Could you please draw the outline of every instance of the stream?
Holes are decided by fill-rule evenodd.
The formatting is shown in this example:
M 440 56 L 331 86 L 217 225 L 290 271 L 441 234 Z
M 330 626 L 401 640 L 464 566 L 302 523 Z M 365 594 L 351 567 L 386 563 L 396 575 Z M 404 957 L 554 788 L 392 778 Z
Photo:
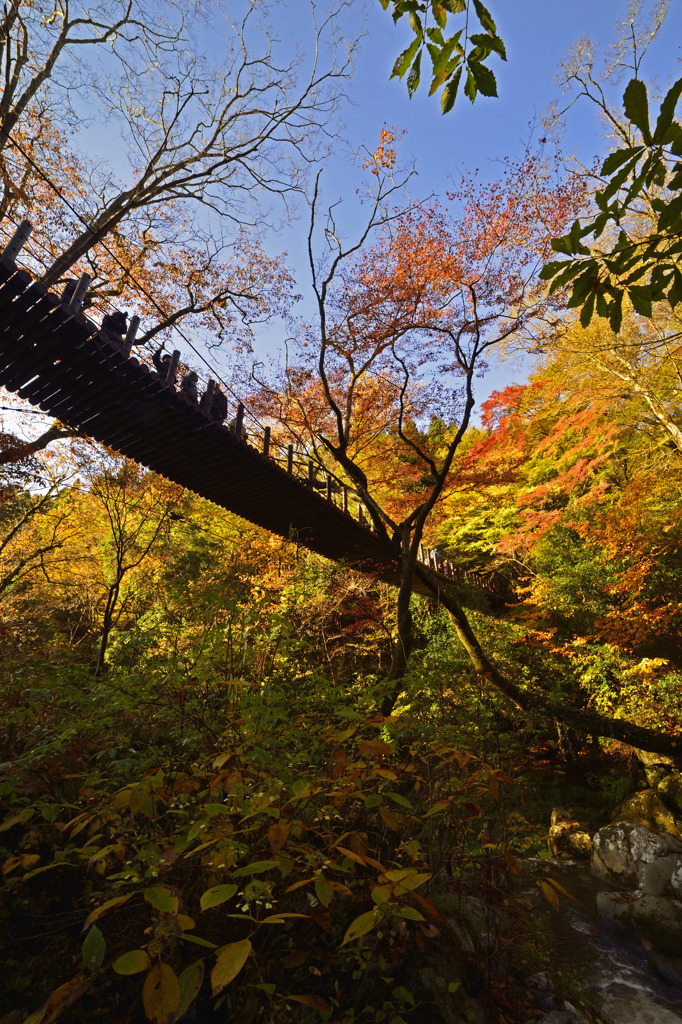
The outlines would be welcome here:
M 682 1024 L 682 947 L 678 957 L 663 956 L 655 951 L 649 943 L 609 922 L 596 921 L 596 893 L 605 890 L 618 891 L 602 879 L 593 878 L 587 861 L 531 858 L 526 863 L 522 881 L 523 894 L 538 910 L 545 937 L 553 955 L 556 971 L 575 980 L 577 986 L 576 997 L 587 998 L 605 1024 Z M 555 879 L 574 899 L 559 894 L 559 911 L 554 910 L 539 893 L 537 882 L 540 878 Z M 530 888 L 531 877 L 536 886 Z

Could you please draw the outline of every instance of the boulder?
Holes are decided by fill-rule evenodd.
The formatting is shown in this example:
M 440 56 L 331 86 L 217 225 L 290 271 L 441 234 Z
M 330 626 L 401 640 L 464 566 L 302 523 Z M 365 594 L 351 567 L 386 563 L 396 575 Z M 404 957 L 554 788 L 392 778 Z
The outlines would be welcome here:
M 562 857 L 589 858 L 592 850 L 592 839 L 585 826 L 573 818 L 572 813 L 556 808 L 552 810 L 548 841 L 549 850 L 553 857 Z
M 664 802 L 677 816 L 682 817 L 682 778 L 677 774 L 668 774 L 658 783 L 657 792 L 660 795 Z
M 647 939 L 659 952 L 673 956 L 682 955 L 682 902 L 665 898 L 661 896 L 642 894 L 638 892 L 599 892 L 597 896 L 597 914 L 602 920 L 616 921 Z
M 666 889 L 672 889 L 672 877 L 677 868 L 682 869 L 682 855 L 674 853 L 659 858 L 642 866 L 638 881 L 638 890 L 647 895 L 662 895 Z
M 675 763 L 673 759 L 665 755 L 642 750 L 638 748 L 634 748 L 635 753 L 642 764 L 649 786 L 655 789 L 663 778 L 675 768 Z
M 682 854 L 682 842 L 670 835 L 655 834 L 645 827 L 625 821 L 619 821 L 600 830 L 593 838 L 593 846 L 591 864 L 592 873 L 617 884 L 638 886 L 645 866 L 656 860 L 672 854 Z
M 658 793 L 653 790 L 648 789 L 640 791 L 624 802 L 616 812 L 616 816 L 619 821 L 628 821 L 655 830 L 667 832 L 678 837 L 682 831 L 682 820 L 672 813 L 663 801 Z
M 673 871 L 671 876 L 670 883 L 673 892 L 678 898 L 682 899 L 682 864 L 679 864 Z

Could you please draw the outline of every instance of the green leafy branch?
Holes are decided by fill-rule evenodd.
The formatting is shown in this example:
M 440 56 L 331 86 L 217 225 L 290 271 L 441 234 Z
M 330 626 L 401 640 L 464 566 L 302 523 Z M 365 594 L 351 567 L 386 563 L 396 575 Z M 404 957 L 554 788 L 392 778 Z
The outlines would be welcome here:
M 495 22 L 481 0 L 430 0 L 423 2 L 416 0 L 379 0 L 385 10 L 390 8 L 395 24 L 404 16 L 408 16 L 414 35 L 413 41 L 397 58 L 390 77 L 407 78 L 408 93 L 411 99 L 421 82 L 422 51 L 427 50 L 432 64 L 432 78 L 429 97 L 442 88 L 441 105 L 443 114 L 449 112 L 455 103 L 463 71 L 467 72 L 463 91 L 473 104 L 478 93 L 484 96 L 498 96 L 495 74 L 485 61 L 494 53 L 506 61 L 506 51 L 504 43 L 497 33 Z M 451 35 L 444 34 L 448 27 L 448 17 L 464 15 L 464 26 Z M 479 31 L 470 33 L 471 4 L 479 22 Z
M 682 272 L 679 265 L 682 252 L 682 160 L 682 126 L 673 117 L 682 92 L 682 78 L 675 82 L 663 100 L 654 131 L 650 125 L 646 85 L 636 77 L 630 81 L 624 92 L 624 111 L 630 125 L 637 129 L 637 143 L 625 145 L 609 154 L 600 171 L 609 182 L 594 197 L 599 213 L 587 224 L 576 220 L 567 234 L 553 240 L 552 249 L 570 258 L 547 263 L 541 273 L 542 279 L 551 280 L 550 293 L 572 282 L 572 292 L 568 306 L 580 309 L 581 324 L 588 327 L 594 313 L 609 320 L 612 331 L 618 332 L 622 322 L 623 297 L 627 296 L 636 313 L 651 318 L 653 302 L 667 301 L 673 309 L 682 301 Z M 640 198 L 647 198 L 655 219 L 655 225 L 646 235 L 636 235 L 623 224 Z M 595 244 L 609 224 L 619 228 L 617 240 L 608 251 L 600 251 Z

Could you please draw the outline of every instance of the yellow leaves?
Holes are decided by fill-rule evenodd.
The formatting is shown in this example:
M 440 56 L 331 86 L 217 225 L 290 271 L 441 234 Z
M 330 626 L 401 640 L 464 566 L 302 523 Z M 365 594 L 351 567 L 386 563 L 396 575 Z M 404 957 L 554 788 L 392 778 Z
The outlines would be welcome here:
M 559 892 L 570 899 L 575 901 L 575 897 L 559 883 L 550 878 L 539 880 L 539 886 L 543 896 L 555 910 L 559 911 L 559 901 L 558 892 Z
M 211 979 L 213 995 L 217 995 L 239 974 L 252 952 L 252 943 L 247 939 L 229 944 L 219 951 L 216 963 L 211 973 Z
M 367 934 L 374 928 L 380 919 L 380 915 L 378 910 L 372 910 L 364 913 L 355 918 L 346 931 L 341 946 L 343 946 L 358 939 Z
M 125 895 L 112 898 L 106 901 L 88 915 L 84 924 L 84 929 L 110 911 L 119 907 L 126 903 L 133 895 L 133 892 Z
M 143 1004 L 147 1018 L 152 1024 L 171 1024 L 174 1020 L 180 1003 L 181 993 L 179 982 L 174 970 L 167 963 L 160 963 L 153 966 L 145 978 L 142 994 Z

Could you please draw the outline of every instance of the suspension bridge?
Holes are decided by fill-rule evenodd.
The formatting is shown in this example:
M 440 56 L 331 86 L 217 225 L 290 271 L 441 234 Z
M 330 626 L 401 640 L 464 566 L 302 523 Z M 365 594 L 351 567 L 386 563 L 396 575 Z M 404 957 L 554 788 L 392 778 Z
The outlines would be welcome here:
M 293 446 L 273 445 L 269 426 L 247 437 L 242 427 L 244 408 L 240 403 L 230 427 L 211 418 L 212 380 L 201 402 L 195 402 L 173 386 L 179 355 L 175 352 L 165 378 L 131 354 L 135 324 L 124 338 L 108 332 L 80 311 L 88 279 L 58 297 L 16 264 L 16 257 L 31 226 L 18 230 L 0 259 L 0 384 L 64 424 L 257 525 L 335 561 L 342 561 L 395 586 L 401 580 L 400 562 L 395 550 L 372 530 L 368 514 L 352 492 L 329 476 L 319 483 L 313 461 L 295 459 Z M 423 548 L 417 591 L 433 596 L 440 589 L 475 585 L 499 599 L 511 599 L 509 594 L 498 582 L 474 573 L 467 573 Z

